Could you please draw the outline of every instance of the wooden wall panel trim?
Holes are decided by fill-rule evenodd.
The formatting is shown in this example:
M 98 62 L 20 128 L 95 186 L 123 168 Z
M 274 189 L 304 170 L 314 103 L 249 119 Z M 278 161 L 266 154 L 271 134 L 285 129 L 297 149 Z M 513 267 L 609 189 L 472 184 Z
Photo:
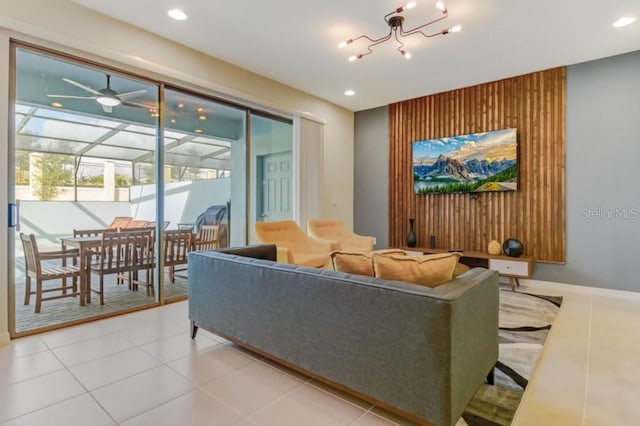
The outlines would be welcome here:
M 391 246 L 405 246 L 408 229 L 408 219 L 414 216 L 418 246 L 429 246 L 429 235 L 434 235 L 438 248 L 458 248 L 483 252 L 492 238 L 501 242 L 510 237 L 522 240 L 528 255 L 534 256 L 537 261 L 559 263 L 566 261 L 565 198 L 565 148 L 566 68 L 562 67 L 466 88 L 396 103 L 389 105 L 389 241 Z M 452 194 L 414 195 L 413 190 L 411 163 L 411 150 L 413 141 L 509 128 L 518 128 L 519 156 L 519 191 L 511 193 Z

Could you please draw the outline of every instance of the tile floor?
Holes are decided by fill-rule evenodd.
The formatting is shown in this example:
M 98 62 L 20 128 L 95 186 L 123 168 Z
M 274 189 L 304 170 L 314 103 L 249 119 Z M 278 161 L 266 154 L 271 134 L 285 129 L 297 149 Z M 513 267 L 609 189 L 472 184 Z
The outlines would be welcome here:
M 241 349 L 202 329 L 194 342 L 189 338 L 186 301 L 162 307 L 17 340 L 0 350 L 0 423 L 10 425 L 236 425 L 380 425 L 409 424 L 386 412 Z M 536 370 L 514 420 L 514 425 L 592 425 L 635 424 L 639 414 L 640 369 L 634 367 L 640 356 L 640 295 L 621 292 L 590 292 L 580 288 L 524 280 L 521 291 L 563 295 L 565 299 Z

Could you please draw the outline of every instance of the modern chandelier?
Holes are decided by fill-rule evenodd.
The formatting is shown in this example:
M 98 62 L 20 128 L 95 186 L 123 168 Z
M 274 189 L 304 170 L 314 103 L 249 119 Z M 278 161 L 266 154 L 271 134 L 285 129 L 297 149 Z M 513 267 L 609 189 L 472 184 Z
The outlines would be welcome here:
M 409 30 L 404 30 L 403 23 L 405 18 L 400 14 L 404 11 L 416 7 L 417 1 L 412 1 L 398 8 L 384 16 L 384 20 L 389 27 L 389 31 L 387 35 L 377 39 L 373 39 L 366 35 L 361 35 L 357 37 L 341 42 L 338 47 L 343 48 L 361 39 L 365 39 L 370 42 L 365 51 L 359 54 L 351 56 L 347 59 L 351 62 L 361 59 L 365 56 L 373 53 L 372 48 L 389 40 L 394 37 L 398 44 L 397 49 L 406 59 L 411 59 L 411 53 L 405 49 L 405 44 L 400 40 L 404 37 L 420 34 L 427 38 L 448 34 L 451 32 L 458 32 L 463 28 L 459 25 L 429 34 L 421 31 L 427 27 L 445 19 L 448 17 L 448 11 L 442 0 L 440 0 L 434 5 L 441 11 L 442 15 L 438 18 Z

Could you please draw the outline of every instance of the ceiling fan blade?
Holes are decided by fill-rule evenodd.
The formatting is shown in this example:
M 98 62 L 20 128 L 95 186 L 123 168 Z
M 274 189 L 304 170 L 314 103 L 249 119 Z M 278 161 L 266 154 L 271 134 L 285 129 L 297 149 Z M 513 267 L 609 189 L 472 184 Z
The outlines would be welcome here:
M 151 110 L 152 109 L 156 109 L 157 111 L 157 105 L 154 104 L 151 106 L 140 103 L 133 102 L 124 100 L 122 102 L 123 105 L 140 108 L 147 109 Z
M 61 79 L 66 82 L 82 89 L 91 93 L 95 95 L 100 95 L 102 94 L 98 91 L 90 87 L 77 82 L 73 80 L 66 78 Z
M 126 99 L 125 98 L 138 96 L 146 93 L 148 91 L 143 89 L 144 90 L 140 90 L 124 93 L 118 94 L 118 97 L 122 99 Z
M 59 98 L 78 99 L 90 99 L 94 100 L 97 98 L 94 96 L 81 96 L 65 95 L 47 94 L 47 97 L 54 98 Z
M 112 109 L 113 109 L 111 106 L 101 105 L 104 112 L 108 113 L 112 113 Z

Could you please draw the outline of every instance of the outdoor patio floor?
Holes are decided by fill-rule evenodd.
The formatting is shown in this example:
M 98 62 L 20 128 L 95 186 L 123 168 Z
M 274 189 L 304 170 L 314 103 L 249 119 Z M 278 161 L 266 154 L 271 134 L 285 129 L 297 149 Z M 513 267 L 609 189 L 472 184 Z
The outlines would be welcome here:
M 129 290 L 127 282 L 118 286 L 114 275 L 105 275 L 104 292 L 105 290 L 104 305 L 100 305 L 98 294 L 92 293 L 90 305 L 81 306 L 77 297 L 68 297 L 42 302 L 41 312 L 37 314 L 34 312 L 35 304 L 35 295 L 31 296 L 30 305 L 24 305 L 24 296 L 25 288 L 23 263 L 19 262 L 16 272 L 15 310 L 16 314 L 16 333 L 89 318 L 116 312 L 154 304 L 156 299 L 152 296 L 146 296 L 146 287 L 140 286 L 137 291 Z M 176 277 L 175 284 L 171 284 L 165 271 L 165 299 L 183 297 L 187 295 L 187 279 Z M 60 286 L 60 280 L 44 281 L 45 288 L 49 286 Z M 96 275 L 92 275 L 92 285 L 97 288 L 99 277 Z M 52 292 L 46 294 L 45 297 L 60 293 Z M 35 288 L 35 283 L 32 279 L 32 288 Z

